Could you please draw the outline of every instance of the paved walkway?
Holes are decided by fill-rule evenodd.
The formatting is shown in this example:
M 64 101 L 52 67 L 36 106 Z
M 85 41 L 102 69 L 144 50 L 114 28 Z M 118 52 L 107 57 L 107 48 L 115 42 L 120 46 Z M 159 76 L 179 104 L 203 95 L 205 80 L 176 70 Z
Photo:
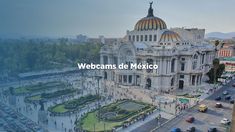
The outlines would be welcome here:
M 160 113 L 161 117 L 162 118 L 167 119 L 167 120 L 172 118 L 173 116 L 173 115 L 165 113 L 166 112 L 160 112 L 156 110 L 157 111 L 155 111 L 144 120 L 139 121 L 135 123 L 124 129 L 121 129 L 117 131 L 124 132 L 128 132 L 132 131 L 134 132 L 134 130 L 142 126 L 143 128 L 144 126 L 144 125 L 153 120 L 156 120 L 156 117 L 158 117 Z

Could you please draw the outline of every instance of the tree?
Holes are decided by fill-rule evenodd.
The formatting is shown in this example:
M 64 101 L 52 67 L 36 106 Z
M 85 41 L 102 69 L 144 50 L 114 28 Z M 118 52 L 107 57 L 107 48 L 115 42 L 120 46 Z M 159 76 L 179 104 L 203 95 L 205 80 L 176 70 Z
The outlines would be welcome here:
M 219 59 L 217 59 L 217 58 L 213 60 L 213 68 L 211 68 L 207 74 L 209 78 L 209 82 L 212 83 L 214 83 L 214 85 L 217 81 L 220 76 L 221 78 L 221 76 L 223 73 L 225 69 L 225 65 L 224 64 L 220 64 Z

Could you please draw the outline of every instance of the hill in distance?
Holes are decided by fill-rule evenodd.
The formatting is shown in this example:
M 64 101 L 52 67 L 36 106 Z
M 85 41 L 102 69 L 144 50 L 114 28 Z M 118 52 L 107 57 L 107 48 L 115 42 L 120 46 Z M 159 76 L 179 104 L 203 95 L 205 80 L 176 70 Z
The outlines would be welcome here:
M 234 37 L 235 37 L 235 32 L 224 33 L 220 32 L 209 32 L 211 33 L 207 33 L 205 37 L 208 38 L 212 38 L 225 39 L 230 39 Z

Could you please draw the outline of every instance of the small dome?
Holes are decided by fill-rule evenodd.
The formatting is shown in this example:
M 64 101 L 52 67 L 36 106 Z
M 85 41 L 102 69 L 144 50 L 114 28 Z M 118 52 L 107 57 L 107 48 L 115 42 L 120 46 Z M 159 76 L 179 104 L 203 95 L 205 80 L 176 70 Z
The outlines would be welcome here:
M 175 32 L 171 31 L 168 30 L 168 31 L 163 32 L 159 41 L 160 42 L 174 42 L 181 41 L 182 40 L 180 36 Z
M 148 14 L 147 17 L 142 18 L 142 19 L 137 22 L 134 29 L 139 31 L 154 30 L 159 30 L 166 29 L 167 27 L 165 23 L 162 19 L 159 18 L 154 16 L 152 7 L 152 3 L 151 1 L 150 6 L 148 10 Z

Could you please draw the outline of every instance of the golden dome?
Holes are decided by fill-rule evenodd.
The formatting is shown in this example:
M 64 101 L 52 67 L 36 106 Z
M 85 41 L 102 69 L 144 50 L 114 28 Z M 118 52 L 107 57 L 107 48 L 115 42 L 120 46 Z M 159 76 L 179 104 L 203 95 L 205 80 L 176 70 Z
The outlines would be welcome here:
M 156 30 L 160 29 L 158 30 L 166 29 L 167 27 L 164 21 L 161 19 L 157 17 L 146 17 L 144 18 L 143 18 L 137 22 L 135 26 L 135 30 L 141 31 L 150 30 Z
M 159 41 L 162 42 L 174 42 L 181 41 L 182 40 L 180 36 L 175 32 L 171 31 L 168 30 L 168 31 L 163 32 Z
M 167 27 L 164 21 L 161 19 L 157 17 L 156 17 L 153 15 L 152 2 L 150 4 L 150 8 L 149 8 L 147 17 L 142 18 L 142 19 L 137 22 L 134 29 L 140 31 L 152 30 L 156 30 L 160 29 L 158 30 L 166 29 Z

